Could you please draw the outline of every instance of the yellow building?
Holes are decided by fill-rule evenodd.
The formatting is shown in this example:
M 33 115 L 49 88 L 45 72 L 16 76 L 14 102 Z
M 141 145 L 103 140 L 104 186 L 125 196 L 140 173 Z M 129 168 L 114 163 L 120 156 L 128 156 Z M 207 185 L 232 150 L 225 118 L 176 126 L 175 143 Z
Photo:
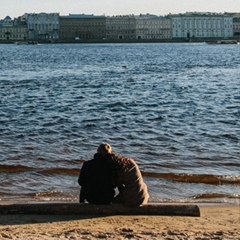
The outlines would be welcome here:
M 135 40 L 136 38 L 136 19 L 134 15 L 126 15 L 122 16 L 119 16 L 107 17 L 106 30 L 106 35 L 107 39 L 117 39 L 124 40 L 122 39 L 129 40 Z
M 145 15 L 141 15 L 136 17 L 136 35 L 137 39 L 172 39 L 172 22 L 170 18 L 168 17 L 164 17 L 147 14 Z

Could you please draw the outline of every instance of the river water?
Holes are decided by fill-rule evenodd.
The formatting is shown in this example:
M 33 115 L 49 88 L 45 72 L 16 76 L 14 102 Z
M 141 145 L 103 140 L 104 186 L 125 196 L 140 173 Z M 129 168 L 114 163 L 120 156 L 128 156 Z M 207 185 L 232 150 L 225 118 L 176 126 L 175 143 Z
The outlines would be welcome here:
M 240 45 L 210 45 L 203 43 L 153 43 L 151 44 L 84 44 L 0 45 L 0 203 L 7 201 L 17 202 L 21 201 L 46 202 L 52 201 L 65 202 L 78 202 L 79 188 L 77 180 L 83 161 L 91 159 L 100 143 L 107 142 L 111 144 L 114 152 L 133 158 L 138 164 L 149 189 L 151 202 L 216 202 L 239 203 L 240 193 Z

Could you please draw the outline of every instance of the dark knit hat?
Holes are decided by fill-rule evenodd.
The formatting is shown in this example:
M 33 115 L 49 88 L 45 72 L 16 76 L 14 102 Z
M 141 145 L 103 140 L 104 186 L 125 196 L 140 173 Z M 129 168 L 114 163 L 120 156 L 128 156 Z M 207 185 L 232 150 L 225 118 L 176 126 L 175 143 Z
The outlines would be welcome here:
M 98 148 L 97 151 L 98 153 L 104 156 L 112 152 L 112 150 L 111 146 L 107 143 L 101 143 Z

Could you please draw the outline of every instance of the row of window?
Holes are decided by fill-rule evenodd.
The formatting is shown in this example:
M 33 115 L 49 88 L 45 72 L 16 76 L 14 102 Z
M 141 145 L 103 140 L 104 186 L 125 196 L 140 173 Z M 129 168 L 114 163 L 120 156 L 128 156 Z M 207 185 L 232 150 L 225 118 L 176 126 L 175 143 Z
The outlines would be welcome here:
M 107 30 L 115 30 L 126 29 L 127 30 L 131 28 L 127 26 L 113 26 L 111 27 L 107 27 Z M 133 26 L 132 29 L 135 29 Z
M 153 28 L 151 29 L 158 28 L 171 28 L 171 25 L 166 25 L 168 24 L 164 25 L 148 25 L 144 24 L 146 25 L 137 25 L 136 28 Z
M 7 34 L 1 34 L 0 32 L 0 39 L 5 39 L 10 36 L 11 38 L 16 39 L 22 39 L 27 36 L 24 34 L 9 34 L 11 35 Z
M 66 21 L 59 24 L 62 26 L 71 26 L 69 27 L 74 26 L 87 26 L 91 25 L 89 26 L 93 25 L 98 26 L 104 25 L 105 27 L 105 22 L 96 22 L 98 21 L 94 22 L 90 21 L 89 23 L 89 21 L 83 22 L 76 21 L 74 22 L 70 22 Z
M 137 34 L 171 34 L 171 31 L 167 30 L 165 31 L 137 31 Z
M 137 39 L 169 39 L 173 36 L 169 35 L 139 35 L 138 34 Z M 136 39 L 136 36 L 134 35 L 118 35 L 120 34 L 110 35 L 111 34 L 107 35 L 107 38 L 110 39 Z
M 225 37 L 221 34 L 193 34 L 195 35 L 190 35 L 190 37 L 205 38 L 218 38 Z M 181 35 L 176 34 L 176 35 L 173 36 L 176 37 L 187 37 L 188 35 L 189 34 Z
M 38 28 L 29 28 L 29 30 L 40 31 L 51 31 L 58 30 L 58 28 L 54 28 L 50 27 L 52 28 L 36 27 Z
M 154 25 L 163 24 L 167 24 L 171 21 L 170 20 L 166 20 L 154 21 L 150 21 L 147 20 L 143 21 L 137 21 L 137 24 L 150 24 Z
M 223 21 L 231 23 L 233 20 L 231 19 L 226 19 L 221 18 L 217 19 L 173 19 L 173 22 L 179 23 L 182 22 L 200 22 L 198 23 L 203 22 L 221 22 Z
M 231 35 L 232 34 L 230 30 L 226 31 L 191 31 L 193 32 L 185 31 L 176 31 L 173 33 L 173 37 L 182 37 L 190 35 L 190 36 L 199 37 L 224 37 L 227 33 L 227 35 Z
M 94 32 L 92 31 L 96 32 L 105 31 L 105 28 L 89 27 L 85 27 L 81 26 L 83 27 L 76 27 L 78 26 L 70 28 L 66 27 L 59 29 L 59 31 L 64 32 L 80 31 L 90 31 Z
M 11 34 L 25 34 L 28 32 L 26 30 L 18 31 L 20 30 L 8 29 L 1 29 L 0 27 L 0 34 L 5 34 L 7 32 Z
M 118 34 L 135 34 L 135 30 L 125 31 L 120 31 L 122 30 L 119 31 L 115 31 L 117 35 Z M 108 31 L 105 33 L 109 34 L 114 33 L 114 31 Z
M 207 28 L 232 28 L 233 26 L 232 22 L 231 24 L 228 24 L 224 23 L 226 24 L 214 23 L 208 23 L 200 24 L 196 23 L 192 22 L 194 23 L 177 24 L 173 24 L 173 28 L 191 27 Z
M 41 38 L 46 39 L 58 39 L 59 37 L 59 35 L 57 34 L 51 34 L 53 35 L 45 34 L 34 34 L 29 36 L 31 37 L 29 38 L 39 38 L 37 37 L 41 36 Z
M 79 34 L 81 33 L 77 33 L 75 34 L 70 36 L 67 34 L 62 34 L 61 37 L 64 38 L 73 38 L 73 36 L 75 37 L 79 37 L 79 39 L 102 39 L 103 37 L 103 35 L 102 34 L 98 35 L 100 34 L 92 34 L 88 33 L 90 34 L 87 33 L 83 34 L 85 33 Z
M 28 24 L 29 29 L 30 28 L 38 27 L 42 26 L 40 27 L 51 28 L 51 27 L 58 28 L 59 26 L 59 24 L 57 23 L 53 24 L 51 23 L 47 24 L 39 23 L 31 23 L 33 24 Z
M 232 32 L 229 30 L 210 30 L 202 31 L 197 29 L 190 32 L 192 32 L 200 33 L 198 32 L 205 33 L 210 33 L 208 32 L 213 33 L 217 33 Z M 175 33 L 181 32 L 185 33 L 183 32 L 189 32 L 188 30 L 181 30 L 183 31 L 179 30 L 180 31 L 176 30 L 175 29 Z
M 135 22 L 134 21 L 128 22 L 130 21 L 121 22 L 123 21 L 107 21 L 106 24 L 113 25 L 135 25 Z
M 219 26 L 220 25 L 200 25 L 194 24 L 196 25 L 192 24 L 194 25 L 183 25 L 185 26 L 181 25 L 173 25 L 173 29 L 176 28 L 180 29 L 183 28 L 214 28 L 212 29 L 217 28 L 223 28 L 228 29 L 226 28 L 232 29 L 233 27 L 233 25 L 225 25 L 227 24 L 223 25 Z
M 138 39 L 170 39 L 173 37 L 170 35 L 142 35 L 138 36 Z

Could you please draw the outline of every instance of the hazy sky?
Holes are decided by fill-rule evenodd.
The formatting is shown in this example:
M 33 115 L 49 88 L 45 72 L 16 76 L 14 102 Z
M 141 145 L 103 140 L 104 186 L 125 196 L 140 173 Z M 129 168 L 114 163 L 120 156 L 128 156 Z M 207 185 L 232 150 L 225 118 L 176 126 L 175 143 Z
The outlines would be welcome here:
M 164 15 L 170 13 L 183 13 L 192 11 L 203 12 L 240 12 L 240 0 L 0 0 L 0 20 L 8 16 L 14 18 L 22 15 L 25 13 L 37 13 L 44 12 L 48 13 L 55 12 L 60 13 L 60 15 L 68 15 L 69 13 L 76 14 L 82 13 L 87 14 L 101 15 L 105 14 L 107 16 L 118 15 L 148 13 L 159 15 Z

